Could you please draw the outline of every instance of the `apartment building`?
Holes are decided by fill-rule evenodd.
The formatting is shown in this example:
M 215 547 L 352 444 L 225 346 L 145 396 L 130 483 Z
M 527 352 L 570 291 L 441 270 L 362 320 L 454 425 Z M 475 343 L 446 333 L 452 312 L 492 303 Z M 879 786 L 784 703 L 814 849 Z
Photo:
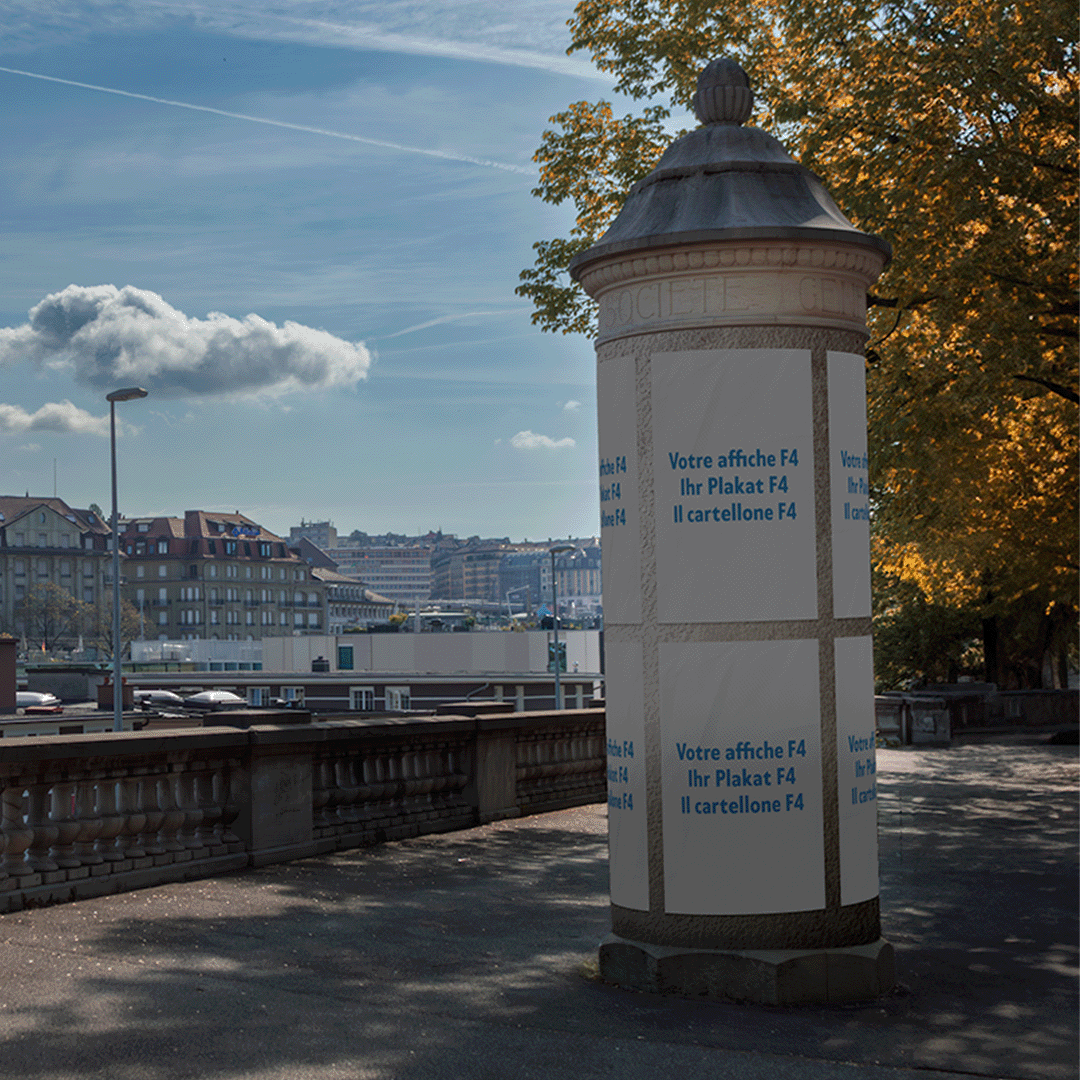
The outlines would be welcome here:
M 368 628 L 386 624 L 397 606 L 394 601 L 380 595 L 358 579 L 326 567 L 312 566 L 311 571 L 311 580 L 321 583 L 325 591 L 326 613 L 326 623 L 330 634 L 340 634 L 352 628 Z
M 104 598 L 111 556 L 108 546 L 110 527 L 95 511 L 71 508 L 60 498 L 27 497 L 0 496 L 0 631 L 19 636 L 28 630 L 23 624 L 24 601 L 35 587 L 51 583 L 81 602 L 96 604 Z M 76 644 L 79 627 L 72 627 L 69 644 Z
M 340 572 L 362 580 L 376 593 L 388 599 L 410 607 L 418 600 L 422 603 L 433 597 L 431 557 L 443 535 L 437 533 L 415 536 L 370 536 L 355 533 L 347 538 L 338 538 L 337 548 L 326 549 Z
M 497 602 L 504 598 L 500 596 L 500 567 L 504 556 L 516 551 L 509 538 L 485 539 L 475 536 L 463 541 L 447 538 L 437 546 L 431 557 L 432 596 L 439 599 L 470 600 Z
M 143 621 L 143 637 L 164 640 L 249 640 L 326 631 L 325 584 L 313 577 L 310 567 L 279 537 L 242 514 L 188 510 L 183 517 L 153 517 L 125 519 L 121 535 L 123 594 L 139 611 Z
M 586 540 L 567 541 L 575 545 L 575 551 L 555 556 L 555 575 L 560 611 L 565 614 L 572 612 L 578 614 L 598 612 L 602 606 L 602 566 L 600 542 L 598 538 L 590 538 Z M 550 571 L 548 577 L 549 585 L 546 599 L 550 599 Z

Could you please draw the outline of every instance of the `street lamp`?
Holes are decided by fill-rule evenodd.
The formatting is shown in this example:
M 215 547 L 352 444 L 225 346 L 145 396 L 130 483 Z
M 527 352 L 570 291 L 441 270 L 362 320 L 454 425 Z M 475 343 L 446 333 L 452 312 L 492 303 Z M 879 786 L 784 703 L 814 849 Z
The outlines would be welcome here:
M 144 398 L 148 395 L 148 390 L 138 387 L 129 387 L 111 391 L 106 397 L 110 404 L 112 515 L 111 524 L 113 545 L 112 560 L 113 594 L 113 690 L 114 732 L 123 731 L 121 632 L 119 566 L 119 542 L 116 455 L 116 433 L 115 402 Z
M 560 711 L 563 707 L 559 649 L 557 588 L 555 566 L 555 555 L 577 551 L 575 545 L 556 545 L 549 549 L 551 560 L 553 607 L 554 655 L 555 689 L 555 708 Z

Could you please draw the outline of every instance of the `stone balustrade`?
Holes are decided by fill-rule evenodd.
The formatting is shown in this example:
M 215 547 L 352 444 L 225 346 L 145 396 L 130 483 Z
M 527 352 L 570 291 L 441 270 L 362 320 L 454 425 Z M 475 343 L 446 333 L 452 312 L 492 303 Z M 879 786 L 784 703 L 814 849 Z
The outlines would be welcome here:
M 3 740 L 0 744 L 0 839 L 0 912 L 118 892 L 423 834 L 464 828 L 489 821 L 605 799 L 604 711 L 594 709 L 467 718 L 454 716 L 393 720 L 341 719 L 303 725 L 294 712 L 286 724 L 258 723 L 273 714 L 230 714 L 217 722 L 252 725 Z

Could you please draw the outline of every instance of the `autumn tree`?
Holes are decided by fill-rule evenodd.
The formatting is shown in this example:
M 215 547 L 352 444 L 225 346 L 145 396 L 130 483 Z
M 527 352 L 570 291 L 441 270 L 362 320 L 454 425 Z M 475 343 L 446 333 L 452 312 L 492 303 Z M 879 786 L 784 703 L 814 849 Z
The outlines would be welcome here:
M 823 6 L 799 0 L 743 0 L 737 5 L 695 0 L 582 0 L 569 23 L 574 41 L 639 109 L 618 118 L 609 102 L 578 102 L 554 117 L 535 156 L 541 172 L 535 195 L 552 203 L 573 202 L 577 219 L 567 238 L 540 241 L 516 291 L 534 302 L 533 321 L 547 331 L 591 332 L 595 318 L 594 304 L 565 273 L 570 258 L 599 239 L 634 181 L 647 173 L 670 140 L 664 126 L 676 109 L 689 107 L 701 67 L 716 56 L 732 56 L 748 71 L 758 103 L 754 123 L 773 132 L 825 185 L 854 224 L 891 242 L 894 258 L 869 299 L 868 388 L 874 498 L 873 555 L 876 571 L 901 606 L 921 595 L 925 612 L 978 620 L 985 677 L 1004 683 L 1039 686 L 1048 657 L 1056 684 L 1076 649 L 1077 401 L 1077 75 L 1074 8 L 1062 0 L 969 2 L 849 0 Z
M 83 605 L 83 632 L 86 643 L 94 645 L 104 654 L 111 657 L 113 653 L 113 609 L 111 592 L 105 592 L 96 602 Z M 122 654 L 130 654 L 130 643 L 140 636 L 141 621 L 138 609 L 128 600 L 122 598 L 120 603 L 121 625 L 121 640 Z
M 24 635 L 30 648 L 40 648 L 46 652 L 53 651 L 58 645 L 71 643 L 78 634 L 80 623 L 84 613 L 84 605 L 58 584 L 51 582 L 43 582 L 29 588 L 24 597 L 17 601 L 14 612 L 16 629 Z

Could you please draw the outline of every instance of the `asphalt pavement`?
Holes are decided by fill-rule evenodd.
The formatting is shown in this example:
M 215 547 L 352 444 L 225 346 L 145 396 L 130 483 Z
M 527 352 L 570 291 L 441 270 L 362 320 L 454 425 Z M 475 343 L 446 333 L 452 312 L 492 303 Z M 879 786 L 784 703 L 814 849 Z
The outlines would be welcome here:
M 880 1001 L 850 1006 L 784 1008 L 739 1005 L 632 992 L 598 981 L 595 946 L 609 929 L 605 806 L 597 805 L 113 897 L 0 916 L 0 962 L 6 989 L 0 1006 L 0 1078 L 135 1080 L 466 1080 L 509 1077 L 549 1080 L 675 1078 L 934 1080 L 945 1076 L 1075 1080 L 1077 1073 L 1077 748 L 980 744 L 934 750 L 878 751 L 883 933 L 896 946 L 899 988 Z

